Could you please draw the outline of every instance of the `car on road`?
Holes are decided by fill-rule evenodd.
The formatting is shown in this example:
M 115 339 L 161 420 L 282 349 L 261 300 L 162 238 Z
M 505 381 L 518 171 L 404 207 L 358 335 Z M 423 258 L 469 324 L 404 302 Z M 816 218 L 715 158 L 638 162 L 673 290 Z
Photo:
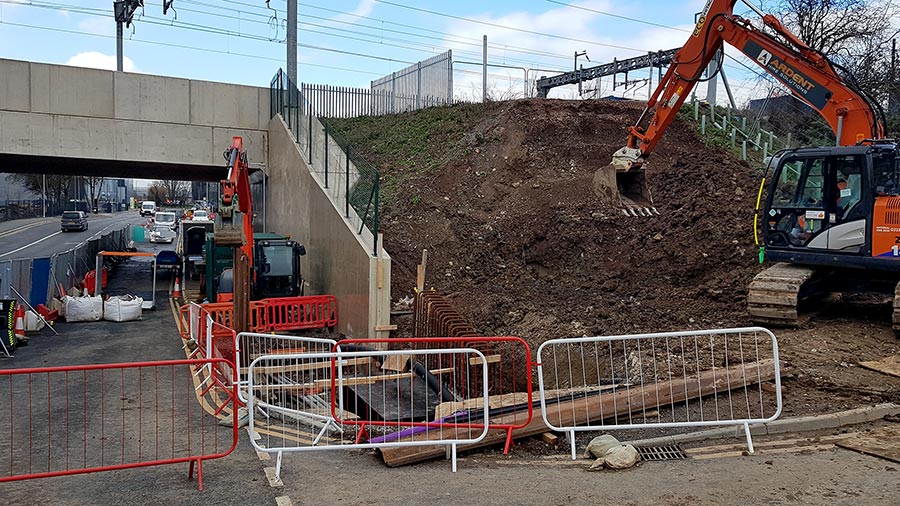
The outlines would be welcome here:
M 80 231 L 84 231 L 89 229 L 87 214 L 82 211 L 64 211 L 61 218 L 61 224 L 60 222 L 61 231 L 66 232 L 75 230 Z
M 192 219 L 195 221 L 210 221 L 209 213 L 205 210 L 196 210 L 193 214 Z
M 154 228 L 149 232 L 150 243 L 172 243 L 175 241 L 177 233 L 173 229 L 168 226 L 159 224 L 157 223 Z

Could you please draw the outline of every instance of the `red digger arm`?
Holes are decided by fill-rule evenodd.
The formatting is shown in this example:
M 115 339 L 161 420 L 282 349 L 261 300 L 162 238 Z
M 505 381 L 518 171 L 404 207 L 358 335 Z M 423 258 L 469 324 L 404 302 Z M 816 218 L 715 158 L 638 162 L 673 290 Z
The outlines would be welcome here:
M 798 98 L 818 111 L 836 133 L 839 145 L 853 145 L 864 139 L 875 139 L 884 137 L 884 127 L 868 99 L 837 73 L 825 56 L 810 48 L 789 31 L 772 14 L 763 15 L 763 23 L 788 42 L 787 43 L 752 26 L 748 20 L 733 14 L 734 0 L 709 0 L 692 33 L 682 48 L 676 54 L 675 59 L 649 101 L 646 109 L 635 126 L 628 127 L 627 146 L 615 153 L 613 163 L 619 171 L 637 170 L 651 153 L 700 78 L 703 71 L 726 42 L 741 51 L 784 85 Z M 652 111 L 652 116 L 643 128 L 642 123 Z
M 235 136 L 232 145 L 225 153 L 228 171 L 227 179 L 221 180 L 221 200 L 217 215 L 215 238 L 217 244 L 226 245 L 240 245 L 252 265 L 253 254 L 252 201 L 249 179 L 247 155 L 242 146 L 242 137 Z

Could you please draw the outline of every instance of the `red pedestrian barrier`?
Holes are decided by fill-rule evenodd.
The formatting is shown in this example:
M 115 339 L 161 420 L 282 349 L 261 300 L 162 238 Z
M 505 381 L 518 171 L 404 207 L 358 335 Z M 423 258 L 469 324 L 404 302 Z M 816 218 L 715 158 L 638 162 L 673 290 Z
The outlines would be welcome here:
M 308 296 L 264 299 L 265 307 L 265 330 L 269 332 L 334 327 L 337 322 L 337 306 L 335 297 L 330 295 Z
M 532 421 L 535 402 L 532 397 L 532 367 L 530 347 L 523 339 L 516 337 L 437 337 L 427 338 L 346 339 L 336 343 L 332 351 L 354 351 L 360 347 L 371 350 L 385 346 L 390 350 L 430 350 L 471 348 L 481 352 L 488 364 L 488 388 L 490 429 L 506 429 L 507 437 L 504 452 L 508 452 L 512 439 L 513 430 L 524 428 Z M 361 398 L 368 397 L 367 389 L 378 390 L 382 381 L 394 381 L 405 373 L 419 377 L 431 388 L 432 393 L 426 395 L 424 402 L 433 402 L 436 393 L 444 407 L 443 411 L 436 410 L 433 419 L 417 423 L 429 427 L 459 427 L 461 423 L 472 430 L 483 426 L 460 421 L 461 414 L 471 409 L 465 399 L 474 399 L 476 404 L 484 386 L 480 376 L 482 364 L 479 359 L 467 358 L 459 353 L 424 355 L 420 357 L 421 362 L 382 364 L 378 374 L 369 374 L 367 382 L 355 381 L 363 386 Z M 336 398 L 332 394 L 332 416 L 340 423 L 361 426 L 360 435 L 367 426 L 382 426 L 394 424 L 367 408 L 353 411 L 358 418 L 342 420 Z M 350 370 L 337 374 L 334 361 L 331 379 L 334 393 L 340 377 L 358 378 L 358 374 Z M 416 403 L 414 389 L 410 386 L 410 398 L 402 401 L 411 405 Z M 344 399 L 345 406 L 353 401 Z
M 202 461 L 224 457 L 231 453 L 237 444 L 238 427 L 225 428 L 218 424 L 218 416 L 229 411 L 234 412 L 237 403 L 236 378 L 231 376 L 229 388 L 206 389 L 212 395 L 206 412 L 197 403 L 198 380 L 193 375 L 194 369 L 208 365 L 215 371 L 234 370 L 234 366 L 221 358 L 165 361 L 25 369 L 0 370 L 0 396 L 4 405 L 0 411 L 0 425 L 5 433 L 0 444 L 0 482 L 99 472 L 189 462 L 189 480 L 196 464 L 199 489 L 203 490 Z

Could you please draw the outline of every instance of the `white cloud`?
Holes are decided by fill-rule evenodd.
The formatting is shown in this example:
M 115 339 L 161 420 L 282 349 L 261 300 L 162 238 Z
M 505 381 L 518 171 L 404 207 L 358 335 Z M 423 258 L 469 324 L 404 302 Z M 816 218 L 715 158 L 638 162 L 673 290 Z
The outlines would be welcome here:
M 350 13 L 356 16 L 368 16 L 371 12 L 375 4 L 375 0 L 361 0 L 358 6 Z
M 109 70 L 116 70 L 116 55 L 108 55 L 94 51 L 89 51 L 76 54 L 67 60 L 66 65 L 91 68 Z M 137 69 L 134 63 L 129 57 L 124 57 L 123 62 L 123 67 L 125 72 L 132 72 Z

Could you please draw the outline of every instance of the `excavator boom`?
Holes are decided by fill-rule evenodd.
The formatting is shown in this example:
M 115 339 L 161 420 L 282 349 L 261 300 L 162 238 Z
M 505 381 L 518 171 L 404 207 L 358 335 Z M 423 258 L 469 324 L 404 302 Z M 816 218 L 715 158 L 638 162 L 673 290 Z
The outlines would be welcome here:
M 599 170 L 594 179 L 596 193 L 602 197 L 617 195 L 622 206 L 634 215 L 636 210 L 652 209 L 652 200 L 643 175 L 645 161 L 654 149 L 712 60 L 716 58 L 725 43 L 734 46 L 783 84 L 799 99 L 818 111 L 835 132 L 839 145 L 853 145 L 865 139 L 883 138 L 884 132 L 883 123 L 876 113 L 877 107 L 860 91 L 838 74 L 825 56 L 807 46 L 771 15 L 762 15 L 763 23 L 779 36 L 773 36 L 753 26 L 750 21 L 733 14 L 734 0 L 709 0 L 688 40 L 678 52 L 637 123 L 629 128 L 626 146 L 615 153 L 611 164 Z
M 217 245 L 228 246 L 240 246 L 252 263 L 253 236 L 252 219 L 252 208 L 247 155 L 243 149 L 241 137 L 234 137 L 232 145 L 224 154 L 227 164 L 228 172 L 227 179 L 221 180 L 221 198 L 219 208 L 216 215 L 215 234 L 215 241 Z

